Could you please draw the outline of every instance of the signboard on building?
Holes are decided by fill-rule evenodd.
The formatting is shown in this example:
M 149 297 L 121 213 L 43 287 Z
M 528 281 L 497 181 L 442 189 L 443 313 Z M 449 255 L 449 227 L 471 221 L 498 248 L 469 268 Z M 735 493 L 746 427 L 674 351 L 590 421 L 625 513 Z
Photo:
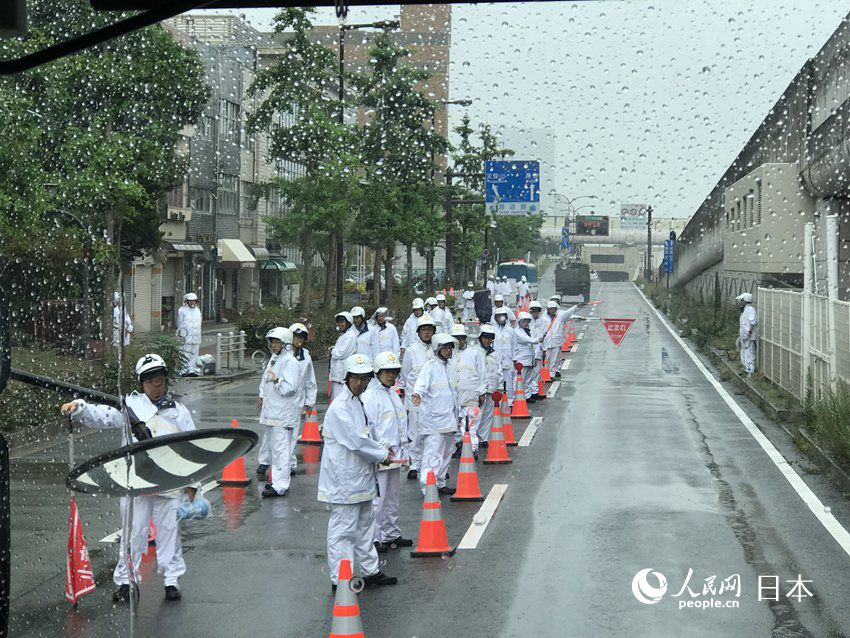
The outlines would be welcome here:
M 609 236 L 609 216 L 585 215 L 578 215 L 576 218 L 576 235 Z
M 620 228 L 626 230 L 645 229 L 647 224 L 647 206 L 644 204 L 623 204 L 620 208 Z
M 513 160 L 515 161 L 485 161 L 485 205 L 488 213 L 503 215 L 517 215 L 538 214 L 540 210 L 540 170 L 538 161 Z

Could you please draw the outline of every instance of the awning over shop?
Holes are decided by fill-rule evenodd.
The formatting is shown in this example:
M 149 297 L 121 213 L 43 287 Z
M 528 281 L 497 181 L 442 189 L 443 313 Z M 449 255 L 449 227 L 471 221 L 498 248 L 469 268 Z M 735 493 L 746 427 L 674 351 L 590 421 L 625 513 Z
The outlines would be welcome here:
M 248 245 L 251 252 L 258 261 L 270 258 L 269 257 L 269 252 L 264 246 Z
M 294 263 L 277 258 L 270 258 L 272 259 L 260 260 L 260 270 L 279 271 L 296 271 L 297 267 Z
M 203 252 L 204 249 L 202 245 L 198 243 L 188 242 L 183 242 L 163 241 L 164 245 L 171 250 L 179 252 L 187 252 L 192 253 Z
M 221 265 L 226 266 L 245 268 L 254 268 L 256 265 L 256 260 L 243 243 L 236 239 L 219 239 L 218 242 L 217 252 Z

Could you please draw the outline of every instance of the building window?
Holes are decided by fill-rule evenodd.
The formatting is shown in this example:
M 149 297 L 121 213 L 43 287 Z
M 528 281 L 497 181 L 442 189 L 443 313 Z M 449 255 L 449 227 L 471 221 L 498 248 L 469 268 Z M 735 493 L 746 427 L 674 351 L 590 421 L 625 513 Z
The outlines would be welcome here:
M 240 216 L 244 218 L 250 217 L 252 212 L 256 211 L 256 204 L 253 200 L 254 191 L 253 190 L 254 186 L 251 182 L 241 181 L 240 186 Z
M 216 121 L 214 117 L 205 114 L 201 116 L 197 129 L 198 137 L 205 140 L 211 140 L 215 139 L 216 133 Z
M 206 214 L 213 214 L 215 211 L 215 198 L 211 189 L 196 187 L 189 188 L 190 204 L 193 213 Z
M 175 188 L 169 191 L 166 195 L 166 201 L 168 208 L 185 208 L 185 181 Z
M 240 115 L 240 104 L 225 100 L 221 100 L 220 105 L 220 122 L 219 133 L 221 139 L 232 141 L 238 144 L 240 141 L 241 120 Z
M 221 214 L 236 214 L 239 209 L 239 194 L 238 190 L 239 182 L 237 175 L 230 175 L 222 173 L 220 177 L 218 195 L 218 209 Z

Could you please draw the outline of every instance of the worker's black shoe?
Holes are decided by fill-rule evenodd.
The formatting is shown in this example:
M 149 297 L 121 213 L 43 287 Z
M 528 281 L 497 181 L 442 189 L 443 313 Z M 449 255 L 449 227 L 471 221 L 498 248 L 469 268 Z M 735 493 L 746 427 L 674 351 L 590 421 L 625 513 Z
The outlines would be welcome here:
M 334 592 L 334 594 L 337 590 L 337 584 L 332 583 L 331 586 L 332 592 Z
M 290 476 L 295 476 L 296 472 L 296 470 L 295 469 L 291 469 L 290 472 Z
M 412 469 L 408 471 L 407 478 L 409 480 L 415 480 L 419 478 L 418 470 Z
M 172 585 L 170 585 L 165 587 L 165 600 L 170 601 L 179 601 L 182 597 L 177 587 Z
M 384 574 L 384 573 L 380 571 L 364 578 L 364 586 L 368 588 L 373 587 L 379 587 L 393 585 L 397 584 L 398 580 L 396 577 L 391 577 Z
M 376 541 L 374 543 L 376 550 L 379 554 L 387 553 L 390 548 L 390 544 Z
M 536 395 L 532 395 L 526 399 L 526 403 L 528 404 L 533 403 L 537 401 Z
M 286 496 L 287 492 L 279 493 L 269 484 L 267 484 L 261 494 L 262 498 L 271 498 L 282 497 Z
M 258 478 L 263 479 L 267 477 L 269 466 L 264 464 L 262 464 L 257 467 L 256 475 L 257 473 Z
M 130 596 L 130 590 L 128 584 L 121 584 L 118 589 L 113 592 L 112 599 L 114 603 L 122 603 L 129 602 Z
M 402 547 L 408 547 L 413 546 L 414 542 L 412 539 L 407 539 L 400 536 L 396 538 L 386 542 L 385 544 L 393 548 Z
M 456 449 L 452 455 L 452 458 L 459 458 L 461 457 L 462 449 L 462 445 L 460 444 L 456 444 Z
M 560 379 L 561 377 L 561 371 L 560 373 L 559 371 L 555 373 L 555 378 Z
M 477 461 L 479 456 L 478 453 L 478 451 L 473 451 L 473 455 L 475 460 Z
M 449 486 L 445 486 L 438 489 L 438 493 L 442 495 L 454 495 L 456 491 L 456 489 L 448 487 Z
M 488 448 L 489 442 L 487 441 L 483 441 L 483 440 L 479 442 L 479 448 Z
M 547 399 L 547 396 L 544 394 L 539 394 L 534 397 L 538 400 L 543 400 Z

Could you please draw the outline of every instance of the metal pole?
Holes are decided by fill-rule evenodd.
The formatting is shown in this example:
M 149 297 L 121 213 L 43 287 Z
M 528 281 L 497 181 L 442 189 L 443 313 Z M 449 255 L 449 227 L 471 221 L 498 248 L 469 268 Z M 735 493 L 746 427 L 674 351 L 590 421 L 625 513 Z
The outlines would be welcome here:
M 646 266 L 645 277 L 648 281 L 652 281 L 652 266 L 651 249 L 652 231 L 651 227 L 652 215 L 652 206 L 647 206 L 647 236 L 646 259 Z
M 342 227 L 335 230 L 336 236 L 336 269 L 335 294 L 337 306 L 343 304 L 344 264 L 344 240 Z M 344 47 L 346 26 L 341 24 L 339 32 L 339 68 L 338 72 L 339 94 L 339 110 L 338 121 L 340 125 L 344 125 L 344 99 L 344 59 L 345 51 Z
M 446 277 L 445 286 L 448 287 L 453 283 L 453 213 L 452 190 L 453 174 L 451 169 L 446 169 L 446 188 L 445 211 L 446 233 L 446 246 L 445 250 L 446 268 Z
M 831 214 L 826 217 L 826 241 L 828 309 L 829 343 L 828 351 L 829 355 L 830 386 L 834 392 L 837 388 L 837 381 L 838 373 L 837 366 L 838 352 L 836 322 L 836 309 L 838 301 L 839 282 L 838 277 L 838 215 Z
M 811 221 L 804 224 L 804 270 L 803 293 L 801 348 L 802 352 L 802 367 L 800 397 L 805 397 L 807 389 L 808 375 L 811 368 L 811 353 L 813 286 L 814 275 L 813 258 L 813 249 L 814 225 Z

